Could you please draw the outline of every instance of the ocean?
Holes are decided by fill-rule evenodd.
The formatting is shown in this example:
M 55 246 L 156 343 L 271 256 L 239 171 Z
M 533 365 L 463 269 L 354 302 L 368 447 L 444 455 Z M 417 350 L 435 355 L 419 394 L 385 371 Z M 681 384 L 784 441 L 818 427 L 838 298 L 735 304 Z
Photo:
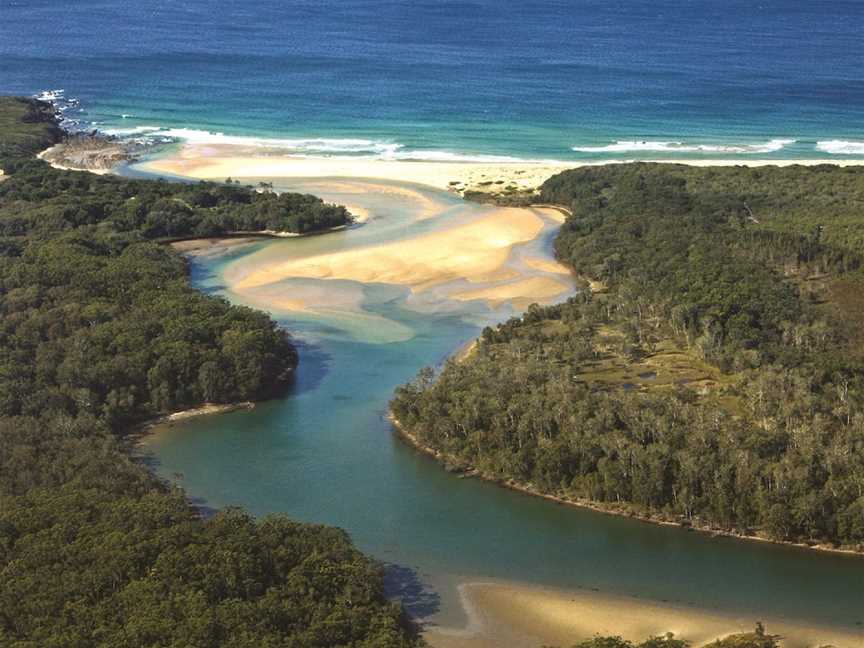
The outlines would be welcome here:
M 3 0 L 0 4 L 0 92 L 57 97 L 70 126 L 159 141 L 173 139 L 252 142 L 261 140 L 299 154 L 370 156 L 390 159 L 573 160 L 708 158 L 838 160 L 864 156 L 864 3 L 857 1 L 761 1 L 609 0 L 551 1 L 308 0 L 219 3 L 202 0 L 121 2 L 114 0 Z

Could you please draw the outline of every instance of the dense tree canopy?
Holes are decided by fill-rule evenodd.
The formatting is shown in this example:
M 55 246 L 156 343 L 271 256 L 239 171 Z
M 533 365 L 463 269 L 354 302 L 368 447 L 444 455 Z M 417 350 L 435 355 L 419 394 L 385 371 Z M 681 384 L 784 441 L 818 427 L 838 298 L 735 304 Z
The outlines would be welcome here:
M 0 645 L 11 648 L 166 647 L 404 647 L 417 645 L 398 608 L 384 598 L 381 568 L 354 549 L 343 531 L 271 517 L 258 521 L 239 511 L 224 511 L 205 521 L 177 490 L 169 489 L 127 456 L 124 435 L 134 423 L 160 413 L 204 403 L 267 398 L 287 386 L 298 357 L 288 335 L 263 314 L 201 294 L 188 286 L 183 260 L 158 239 L 263 228 L 304 232 L 347 222 L 348 212 L 307 195 L 260 193 L 234 185 L 189 185 L 108 177 L 53 169 L 30 156 L 59 136 L 46 106 L 27 100 L 0 100 L 0 166 L 6 173 L 0 185 Z
M 557 255 L 594 286 L 563 305 L 531 309 L 522 317 L 485 331 L 475 352 L 461 363 L 449 362 L 437 378 L 428 370 L 398 391 L 392 405 L 397 420 L 423 443 L 493 479 L 510 479 L 540 491 L 647 515 L 780 539 L 864 547 L 864 275 L 864 170 L 857 168 L 695 168 L 671 165 L 634 164 L 584 168 L 560 174 L 544 183 L 541 199 L 573 210 L 556 239 Z

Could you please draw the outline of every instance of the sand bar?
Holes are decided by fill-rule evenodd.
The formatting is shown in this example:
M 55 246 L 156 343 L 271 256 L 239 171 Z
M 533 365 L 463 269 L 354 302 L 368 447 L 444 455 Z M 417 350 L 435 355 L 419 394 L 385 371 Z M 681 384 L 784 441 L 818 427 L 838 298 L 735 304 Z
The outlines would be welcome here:
M 502 208 L 491 210 L 485 216 L 450 228 L 409 239 L 302 258 L 274 262 L 248 271 L 227 271 L 226 278 L 232 290 L 238 293 L 287 278 L 340 279 L 369 283 L 383 283 L 407 286 L 415 292 L 420 292 L 433 286 L 460 279 L 475 283 L 514 279 L 513 271 L 504 267 L 514 245 L 534 240 L 545 227 L 544 220 L 530 209 Z M 549 277 L 553 296 L 567 289 L 557 280 Z M 535 280 L 529 288 L 533 291 L 539 288 Z
M 424 636 L 434 648 L 485 648 L 489 646 L 506 646 L 516 648 L 536 648 L 544 644 L 566 647 L 595 635 L 619 635 L 634 642 L 671 632 L 698 647 L 730 634 L 752 632 L 757 621 L 763 621 L 769 633 L 782 635 L 781 645 L 785 648 L 813 648 L 830 644 L 838 648 L 855 648 L 864 645 L 864 630 L 831 628 L 748 614 L 734 614 L 588 591 L 568 591 L 509 583 L 488 582 L 460 584 L 460 592 L 469 622 L 466 628 L 458 629 L 430 626 Z

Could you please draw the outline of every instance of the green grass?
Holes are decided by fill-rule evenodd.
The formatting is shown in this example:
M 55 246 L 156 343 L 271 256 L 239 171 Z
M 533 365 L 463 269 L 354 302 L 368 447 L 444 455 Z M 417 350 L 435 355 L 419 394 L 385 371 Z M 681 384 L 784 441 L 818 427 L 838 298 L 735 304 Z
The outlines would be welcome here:
M 53 125 L 47 129 L 45 123 L 50 115 L 50 108 L 47 104 L 30 99 L 11 97 L 0 97 L 0 130 L 3 134 L 0 144 L 0 158 L 29 156 L 49 147 L 60 139 L 61 131 Z

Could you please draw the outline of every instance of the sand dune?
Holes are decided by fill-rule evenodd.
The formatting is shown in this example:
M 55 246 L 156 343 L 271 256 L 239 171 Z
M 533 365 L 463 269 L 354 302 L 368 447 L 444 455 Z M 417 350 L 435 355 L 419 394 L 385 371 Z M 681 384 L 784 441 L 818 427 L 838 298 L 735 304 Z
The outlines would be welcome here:
M 842 630 L 750 615 L 737 615 L 624 597 L 619 597 L 586 591 L 565 591 L 512 584 L 490 583 L 462 584 L 461 591 L 470 623 L 466 630 L 430 627 L 425 636 L 434 648 L 485 648 L 489 646 L 506 646 L 514 648 L 537 648 L 541 643 L 566 647 L 580 640 L 597 635 L 619 635 L 628 640 L 637 641 L 671 632 L 698 647 L 729 634 L 753 631 L 756 621 L 761 620 L 769 632 L 781 635 L 783 648 L 810 648 L 830 644 L 838 648 L 855 648 L 864 644 L 864 630 Z

